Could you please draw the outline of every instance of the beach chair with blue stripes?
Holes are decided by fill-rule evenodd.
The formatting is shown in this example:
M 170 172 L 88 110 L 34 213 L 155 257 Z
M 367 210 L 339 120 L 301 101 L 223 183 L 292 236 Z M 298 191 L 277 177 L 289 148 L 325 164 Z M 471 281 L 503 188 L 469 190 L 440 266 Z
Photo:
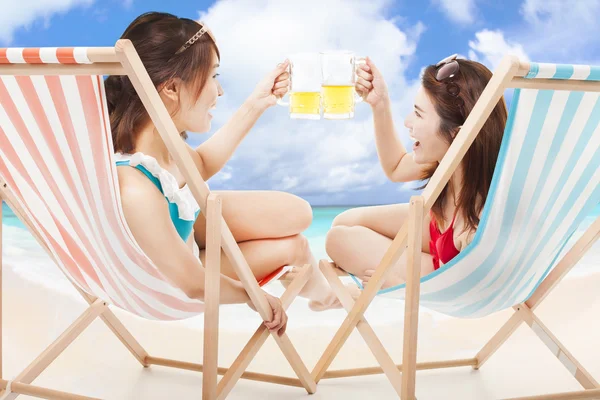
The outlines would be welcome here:
M 261 318 L 266 321 L 272 320 L 272 311 L 259 287 L 267 283 L 273 276 L 257 281 L 221 213 L 221 200 L 204 182 L 135 49 L 129 40 L 119 40 L 114 48 L 20 48 L 0 49 L 0 199 L 7 203 L 89 305 L 85 312 L 38 357 L 13 379 L 3 379 L 2 362 L 2 293 L 0 284 L 0 399 L 12 400 L 21 394 L 54 399 L 91 399 L 56 390 L 32 385 L 33 381 L 97 318 L 101 318 L 144 368 L 156 365 L 202 372 L 202 399 L 225 399 L 240 378 L 301 387 L 313 394 L 317 386 L 287 335 L 270 334 L 262 323 L 229 369 L 218 367 L 219 290 L 221 249 L 229 259 Z M 137 244 L 125 221 L 121 207 L 115 157 L 102 75 L 128 75 L 164 142 L 184 176 L 206 222 L 207 231 L 204 302 L 190 297 L 157 268 Z M 155 357 L 148 354 L 110 309 L 109 304 L 146 319 L 162 321 L 181 320 L 204 314 L 204 348 L 202 364 Z M 285 355 L 297 378 L 244 371 L 270 335 Z M 308 280 L 311 265 L 292 282 L 280 299 L 286 309 Z M 167 199 L 178 206 L 176 195 Z M 2 216 L 0 211 L 0 250 Z
M 397 234 L 361 295 L 354 301 L 338 278 L 344 273 L 328 260 L 321 260 L 320 266 L 348 314 L 311 374 L 315 380 L 379 373 L 385 373 L 402 400 L 415 399 L 415 370 L 467 366 L 479 369 L 516 329 L 522 322 L 526 323 L 586 390 L 528 398 L 550 399 L 600 398 L 600 385 L 566 349 L 534 313 L 544 298 L 577 263 L 600 235 L 599 217 L 570 248 L 564 247 L 583 220 L 600 202 L 600 67 L 527 63 L 507 55 L 502 61 L 422 194 L 411 198 L 408 219 Z M 420 278 L 420 261 L 423 219 L 457 167 L 489 115 L 507 88 L 515 88 L 498 160 L 479 226 L 471 244 L 454 259 L 429 275 Z M 478 318 L 512 307 L 515 313 L 474 358 L 417 364 L 416 359 L 418 316 L 419 305 L 451 316 L 465 318 Z M 396 366 L 364 317 L 365 310 L 377 295 L 405 300 L 403 363 Z M 328 371 L 329 367 L 354 328 L 358 329 L 382 368 Z M 406 284 L 380 290 L 391 268 L 406 250 L 408 267 Z

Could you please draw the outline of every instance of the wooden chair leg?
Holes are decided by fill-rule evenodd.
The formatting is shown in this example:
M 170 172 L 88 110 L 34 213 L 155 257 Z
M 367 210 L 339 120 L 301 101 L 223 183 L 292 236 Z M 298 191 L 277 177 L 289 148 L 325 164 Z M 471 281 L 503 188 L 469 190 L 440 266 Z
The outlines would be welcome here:
M 600 385 L 591 375 L 575 358 L 554 335 L 524 303 L 515 307 L 523 320 L 527 323 L 540 339 L 569 371 L 585 389 L 600 389 Z
M 14 382 L 25 384 L 29 384 L 47 368 L 97 317 L 106 309 L 107 305 L 104 301 L 98 300 L 90 307 L 74 322 L 43 352 L 20 374 L 14 380 Z M 18 394 L 14 393 L 10 393 L 2 400 L 14 400 Z
M 316 391 L 316 384 L 312 378 L 310 372 L 302 360 L 299 354 L 293 345 L 287 333 L 279 337 L 275 332 L 272 336 L 302 384 L 308 394 L 314 394 Z
M 358 323 L 363 317 L 364 313 L 375 297 L 391 271 L 391 267 L 397 263 L 406 248 L 408 228 L 406 222 L 402 226 L 381 260 L 367 286 L 363 291 L 348 314 L 312 371 L 312 375 L 317 383 L 324 377 L 329 367 Z
M 534 311 L 554 288 L 581 259 L 591 247 L 600 237 L 600 218 L 599 216 L 573 246 L 557 264 L 539 286 L 529 299 L 525 303 L 530 310 Z M 523 320 L 521 316 L 515 313 L 483 348 L 476 356 L 478 363 L 474 368 L 479 369 L 499 348 L 512 334 L 517 328 Z
M 10 393 L 15 396 L 21 395 L 25 395 L 40 398 L 56 400 L 101 400 L 99 399 L 60 391 L 16 382 L 10 382 Z M 3 391 L 9 387 L 9 381 L 0 379 L 0 390 Z
M 422 235 L 424 200 L 422 196 L 415 196 L 410 200 L 409 213 L 409 231 L 407 253 L 407 259 L 405 307 L 404 330 L 402 386 L 401 400 L 415 400 L 417 348 L 418 324 L 421 266 Z
M 108 327 L 143 366 L 148 368 L 149 364 L 145 361 L 148 356 L 147 352 L 143 348 L 110 309 L 106 308 L 100 317 Z M 11 209 L 53 261 L 56 261 L 52 252 L 46 246 L 44 242 L 34 228 L 24 212 L 16 202 L 14 198 L 8 192 L 4 192 L 0 186 L 0 198 L 3 192 L 7 200 L 12 198 L 12 201 L 7 201 Z M 85 292 L 74 284 L 72 285 L 90 306 L 99 299 Z M 2 185 L 5 189 L 5 184 Z
M 205 293 L 204 336 L 203 367 L 203 400 L 215 400 L 217 396 L 218 370 L 218 343 L 219 321 L 220 287 L 221 241 L 222 200 L 215 194 L 211 193 L 208 197 L 207 206 L 206 235 Z
M 364 317 L 357 323 L 357 329 L 362 336 L 380 365 L 382 370 L 385 374 L 399 396 L 401 395 L 402 379 L 400 371 L 372 328 L 368 323 Z M 354 301 L 335 271 L 334 265 L 326 260 L 320 260 L 320 267 L 324 275 L 330 284 L 334 292 L 347 312 L 351 311 L 354 305 Z M 360 368 L 355 371 L 357 375 L 367 374 L 371 368 Z
M 502 345 L 514 332 L 523 321 L 521 317 L 516 313 L 511 316 L 511 317 L 500 329 L 483 347 L 476 355 L 477 363 L 472 369 L 478 370 Z
M 263 324 L 261 324 L 223 377 L 220 381 L 217 389 L 218 395 L 218 399 L 225 399 L 259 350 L 269 336 L 269 332 Z M 312 273 L 310 266 L 307 267 L 301 275 L 295 278 L 288 287 L 282 296 L 281 301 L 286 310 L 293 300 L 304 286 Z M 314 387 L 316 391 L 316 384 Z

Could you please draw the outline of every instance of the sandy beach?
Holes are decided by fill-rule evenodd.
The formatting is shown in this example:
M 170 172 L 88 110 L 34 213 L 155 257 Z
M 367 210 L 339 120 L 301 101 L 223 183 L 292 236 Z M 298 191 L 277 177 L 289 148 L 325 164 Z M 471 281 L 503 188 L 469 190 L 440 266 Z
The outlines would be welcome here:
M 155 366 L 144 370 L 100 320 L 96 321 L 34 382 L 38 385 L 108 399 L 185 399 L 200 398 L 202 376 L 198 373 Z M 524 323 L 506 344 L 477 372 L 468 367 L 443 370 L 421 371 L 417 372 L 417 395 L 419 399 L 494 399 L 582 389 L 578 383 Z M 85 309 L 85 302 L 77 299 L 78 293 L 66 294 L 25 279 L 7 262 L 3 270 L 3 298 L 4 378 L 14 378 Z M 598 315 L 600 311 L 600 273 L 573 277 L 564 281 L 538 310 L 538 315 L 592 375 L 600 380 L 600 341 Z M 510 310 L 476 320 L 441 319 L 422 309 L 417 360 L 426 361 L 472 357 L 510 316 Z M 151 355 L 194 362 L 202 361 L 202 317 L 180 322 L 152 322 L 112 309 Z M 298 299 L 290 310 L 289 335 L 310 370 L 314 366 L 343 319 L 342 310 L 315 314 L 307 310 L 305 299 Z M 382 374 L 367 377 L 323 380 L 312 399 L 332 399 L 397 398 L 391 386 Z M 229 366 L 258 324 L 258 318 L 249 310 L 243 328 L 229 319 L 239 311 L 239 306 L 222 307 L 219 362 L 221 366 Z M 401 363 L 403 302 L 379 303 L 373 310 L 397 315 L 391 322 L 368 313 L 367 317 L 394 359 Z M 242 380 L 231 393 L 230 399 L 295 399 L 310 398 L 302 389 Z M 355 331 L 332 365 L 332 369 L 375 366 L 375 361 L 359 334 Z M 270 338 L 248 369 L 258 372 L 293 376 L 293 372 Z

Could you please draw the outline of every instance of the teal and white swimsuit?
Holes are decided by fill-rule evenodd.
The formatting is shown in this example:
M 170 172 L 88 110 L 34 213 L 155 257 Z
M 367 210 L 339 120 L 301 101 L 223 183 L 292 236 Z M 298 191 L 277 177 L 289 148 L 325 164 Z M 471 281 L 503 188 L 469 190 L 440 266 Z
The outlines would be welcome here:
M 200 207 L 194 198 L 187 184 L 180 189 L 175 177 L 169 172 L 161 167 L 155 158 L 144 154 L 140 152 L 133 154 L 129 154 L 115 153 L 116 166 L 122 166 L 127 165 L 138 169 L 148 177 L 164 195 L 168 203 L 171 219 L 179 235 L 185 243 L 187 242 L 200 211 Z
M 169 172 L 161 167 L 155 158 L 151 157 L 139 152 L 132 155 L 130 154 L 115 153 L 116 166 L 130 166 L 139 170 L 149 178 L 163 194 L 168 202 L 171 219 L 182 240 L 187 241 L 192 231 L 194 223 L 200 211 L 200 209 L 187 184 L 183 188 L 179 188 L 176 178 Z M 292 266 L 282 266 L 258 282 L 260 286 L 264 286 L 270 281 L 278 279 L 284 274 L 292 269 Z M 193 241 L 193 252 L 197 258 L 199 255 L 199 249 L 194 239 Z

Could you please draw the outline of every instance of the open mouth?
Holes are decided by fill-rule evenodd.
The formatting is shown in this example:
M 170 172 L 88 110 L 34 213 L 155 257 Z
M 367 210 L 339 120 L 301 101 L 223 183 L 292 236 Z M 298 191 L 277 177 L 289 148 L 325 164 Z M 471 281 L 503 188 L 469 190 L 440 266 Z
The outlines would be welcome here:
M 415 149 L 419 147 L 420 145 L 420 141 L 416 140 L 417 139 L 412 136 L 409 137 L 414 141 L 413 149 Z

